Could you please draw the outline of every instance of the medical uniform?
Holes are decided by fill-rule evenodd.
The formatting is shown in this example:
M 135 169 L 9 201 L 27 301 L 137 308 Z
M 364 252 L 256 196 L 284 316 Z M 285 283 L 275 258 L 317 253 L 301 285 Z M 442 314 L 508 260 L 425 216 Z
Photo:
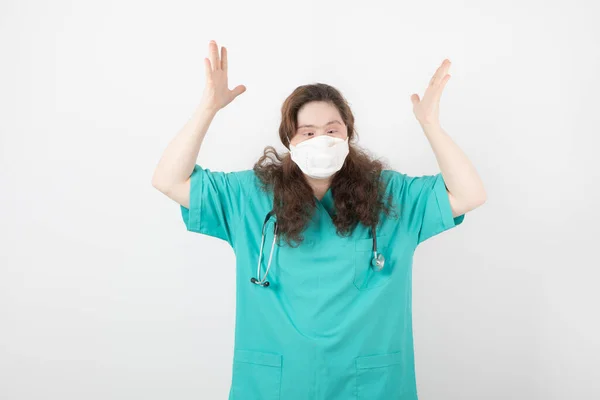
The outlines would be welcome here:
M 261 232 L 265 217 L 272 208 L 274 193 L 262 191 L 260 182 L 252 170 L 232 172 L 214 172 L 196 165 L 191 175 L 190 208 L 180 207 L 187 230 L 223 239 L 231 245 L 236 255 L 236 324 L 230 400 L 360 400 L 417 399 L 412 328 L 412 260 L 416 246 L 431 237 L 462 223 L 464 215 L 453 218 L 442 174 L 413 177 L 391 170 L 384 170 L 380 176 L 386 186 L 386 195 L 392 195 L 398 218 L 382 215 L 376 230 L 378 250 L 386 259 L 383 269 L 378 272 L 371 267 L 373 242 L 370 228 L 359 224 L 350 237 L 338 237 L 331 217 L 335 212 L 331 188 L 317 204 L 316 212 L 304 232 L 305 241 L 294 249 L 281 240 L 281 246 L 275 246 L 271 266 L 267 278 L 271 286 L 265 287 L 250 282 L 256 273 L 261 241 Z M 265 272 L 273 239 L 274 215 L 267 224 L 261 268 L 261 279 Z

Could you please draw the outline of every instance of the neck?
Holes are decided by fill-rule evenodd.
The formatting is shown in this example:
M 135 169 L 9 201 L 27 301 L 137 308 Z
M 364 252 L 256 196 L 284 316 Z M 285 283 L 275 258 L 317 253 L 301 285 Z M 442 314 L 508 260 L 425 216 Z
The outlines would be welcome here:
M 312 187 L 315 197 L 320 200 L 322 199 L 329 188 L 331 183 L 331 178 L 319 179 L 313 178 L 305 174 L 305 176 L 310 186 Z

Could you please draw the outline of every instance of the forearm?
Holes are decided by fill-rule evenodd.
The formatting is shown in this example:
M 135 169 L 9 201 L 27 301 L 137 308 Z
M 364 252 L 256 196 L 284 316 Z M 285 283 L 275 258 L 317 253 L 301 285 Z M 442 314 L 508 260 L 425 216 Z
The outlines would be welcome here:
M 430 125 L 422 125 L 425 134 L 433 150 L 448 190 L 452 195 L 465 204 L 474 205 L 479 205 L 486 201 L 486 193 L 482 181 L 475 168 L 466 155 L 442 128 L 439 124 L 434 124 Z
M 162 191 L 166 190 L 173 185 L 185 182 L 191 174 L 197 161 L 198 154 L 203 140 L 213 119 L 217 112 L 206 106 L 202 101 L 185 125 L 171 141 L 165 150 L 155 169 L 152 179 L 152 185 Z

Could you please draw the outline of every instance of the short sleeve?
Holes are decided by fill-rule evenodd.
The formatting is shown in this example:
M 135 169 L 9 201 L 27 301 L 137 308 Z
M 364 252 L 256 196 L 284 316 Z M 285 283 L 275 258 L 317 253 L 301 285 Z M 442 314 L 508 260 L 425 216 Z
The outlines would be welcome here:
M 417 234 L 417 245 L 430 238 L 462 223 L 466 214 L 455 217 L 453 217 L 447 190 L 443 176 L 441 172 L 435 175 L 427 175 L 415 177 L 409 176 L 403 174 L 404 180 L 402 191 L 403 193 L 402 200 L 406 203 L 403 209 L 404 213 L 409 213 L 409 228 Z
M 227 172 L 211 171 L 196 164 L 190 178 L 190 186 L 189 209 L 180 204 L 181 214 L 187 230 L 219 238 L 228 242 L 233 246 L 236 231 L 240 222 L 244 204 L 245 192 L 244 183 L 249 171 Z

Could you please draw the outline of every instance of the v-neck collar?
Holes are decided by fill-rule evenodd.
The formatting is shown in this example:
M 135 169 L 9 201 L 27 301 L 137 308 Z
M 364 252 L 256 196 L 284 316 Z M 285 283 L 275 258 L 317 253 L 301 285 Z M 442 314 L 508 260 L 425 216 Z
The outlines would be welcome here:
M 315 196 L 314 196 L 318 206 L 320 205 L 327 213 L 331 219 L 335 213 L 334 204 L 333 198 L 330 186 L 327 191 L 325 193 L 322 199 L 320 200 Z

